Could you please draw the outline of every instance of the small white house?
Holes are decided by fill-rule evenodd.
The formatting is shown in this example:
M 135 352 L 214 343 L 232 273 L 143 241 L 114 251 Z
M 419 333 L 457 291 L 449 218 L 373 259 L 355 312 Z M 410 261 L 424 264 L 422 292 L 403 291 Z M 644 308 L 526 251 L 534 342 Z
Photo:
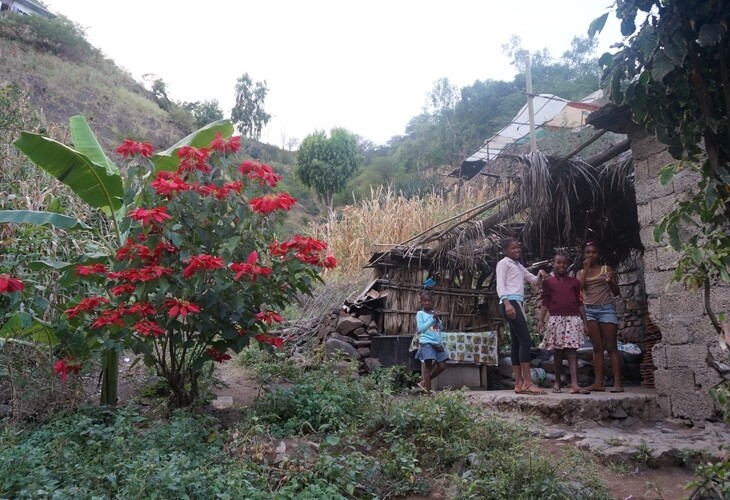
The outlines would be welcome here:
M 0 0 L 0 12 L 4 12 L 6 11 L 18 13 L 24 15 L 39 15 L 48 18 L 57 17 L 53 13 L 40 3 L 34 0 Z

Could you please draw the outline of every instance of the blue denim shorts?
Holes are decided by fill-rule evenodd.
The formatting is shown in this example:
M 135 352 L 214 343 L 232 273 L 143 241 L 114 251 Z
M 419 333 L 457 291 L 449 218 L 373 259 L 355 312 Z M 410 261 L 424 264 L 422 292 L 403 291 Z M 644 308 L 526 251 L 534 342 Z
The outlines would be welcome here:
M 416 353 L 415 358 L 423 361 L 428 360 L 435 360 L 436 362 L 440 362 L 448 360 L 449 358 L 448 352 L 445 351 L 439 352 L 435 350 L 432 344 L 427 343 L 425 344 L 419 344 L 419 347 Z
M 616 308 L 614 302 L 602 305 L 584 305 L 587 321 L 596 321 L 600 323 L 609 323 L 618 324 L 618 318 L 616 312 Z

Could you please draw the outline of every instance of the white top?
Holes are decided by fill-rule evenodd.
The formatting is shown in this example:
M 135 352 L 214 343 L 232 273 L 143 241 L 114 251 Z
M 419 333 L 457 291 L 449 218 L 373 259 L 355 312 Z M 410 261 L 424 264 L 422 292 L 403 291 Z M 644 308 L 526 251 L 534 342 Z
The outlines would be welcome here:
M 541 279 L 537 276 L 532 274 L 520 263 L 508 257 L 505 257 L 497 263 L 496 270 L 496 280 L 497 278 L 496 290 L 501 302 L 503 298 L 512 296 L 516 300 L 523 300 L 524 296 L 524 282 L 527 281 L 533 284 L 537 284 Z

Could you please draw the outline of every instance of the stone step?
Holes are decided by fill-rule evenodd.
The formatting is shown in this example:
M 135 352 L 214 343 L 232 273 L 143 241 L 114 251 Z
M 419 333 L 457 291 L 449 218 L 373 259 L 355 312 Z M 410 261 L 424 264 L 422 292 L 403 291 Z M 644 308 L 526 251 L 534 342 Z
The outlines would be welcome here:
M 589 394 L 570 394 L 569 387 L 564 387 L 561 393 L 554 393 L 547 387 L 545 395 L 517 394 L 510 390 L 480 391 L 471 392 L 468 397 L 476 403 L 492 409 L 514 411 L 541 417 L 554 424 L 573 425 L 588 421 L 593 421 L 605 425 L 631 426 L 639 423 L 657 421 L 666 417 L 659 405 L 658 398 L 655 390 L 639 387 L 626 387 L 624 393 L 596 392 Z

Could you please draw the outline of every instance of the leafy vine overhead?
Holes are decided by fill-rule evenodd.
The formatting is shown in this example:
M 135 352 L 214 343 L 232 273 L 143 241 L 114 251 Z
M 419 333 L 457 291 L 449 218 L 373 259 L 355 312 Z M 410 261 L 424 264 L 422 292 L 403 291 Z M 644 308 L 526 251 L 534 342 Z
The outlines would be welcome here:
M 722 316 L 718 320 L 710 306 L 710 285 L 717 280 L 730 284 L 730 126 L 730 56 L 729 39 L 730 11 L 726 0 L 617 0 L 614 13 L 621 21 L 623 40 L 615 54 L 606 53 L 598 60 L 603 69 L 602 83 L 611 101 L 629 108 L 634 122 L 655 134 L 659 141 L 668 145 L 670 154 L 678 161 L 665 167 L 660 174 L 661 181 L 667 184 L 680 169 L 691 169 L 699 173 L 700 181 L 693 195 L 664 217 L 655 229 L 654 237 L 658 242 L 665 234 L 674 249 L 681 253 L 674 279 L 694 288 L 705 287 L 705 307 L 718 332 L 722 331 Z M 594 20 L 589 29 L 590 37 L 603 29 L 608 13 Z

